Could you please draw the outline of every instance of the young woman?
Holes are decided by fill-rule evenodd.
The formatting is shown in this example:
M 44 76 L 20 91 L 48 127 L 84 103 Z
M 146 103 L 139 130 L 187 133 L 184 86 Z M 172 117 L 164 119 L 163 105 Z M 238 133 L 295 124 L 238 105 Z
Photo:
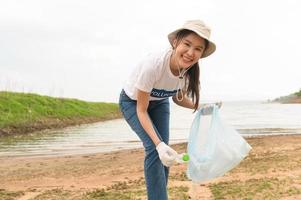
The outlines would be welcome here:
M 169 100 L 170 96 L 177 105 L 196 110 L 202 108 L 203 114 L 211 114 L 213 106 L 199 105 L 199 92 L 200 88 L 198 60 L 208 56 L 215 51 L 215 44 L 209 39 L 210 35 L 210 28 L 203 22 L 199 20 L 192 20 L 186 22 L 182 27 L 169 34 L 168 38 L 172 48 L 170 48 L 162 52 L 150 55 L 141 61 L 130 76 L 121 93 L 119 103 L 121 112 L 129 125 L 142 141 L 145 151 L 144 170 L 147 189 L 148 200 L 163 200 L 168 199 L 167 194 L 167 186 L 169 167 L 174 164 L 178 153 L 169 146 L 169 119 L 170 115 Z

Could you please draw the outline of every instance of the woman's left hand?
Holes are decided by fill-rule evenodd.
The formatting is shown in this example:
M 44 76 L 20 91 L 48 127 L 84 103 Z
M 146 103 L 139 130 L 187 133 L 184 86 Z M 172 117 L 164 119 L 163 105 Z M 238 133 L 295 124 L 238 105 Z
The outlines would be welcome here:
M 219 107 L 217 108 L 221 108 L 222 104 L 222 102 L 216 102 L 215 105 Z
M 214 105 L 215 105 L 220 109 L 222 105 L 222 102 L 217 102 L 213 104 L 201 104 L 198 109 L 199 110 L 201 110 L 203 116 L 204 115 L 211 115 L 213 111 Z

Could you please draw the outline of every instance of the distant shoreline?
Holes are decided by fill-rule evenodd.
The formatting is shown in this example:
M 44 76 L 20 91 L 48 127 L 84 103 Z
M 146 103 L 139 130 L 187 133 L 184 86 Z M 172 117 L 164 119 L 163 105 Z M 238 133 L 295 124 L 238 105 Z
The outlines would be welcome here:
M 267 101 L 273 103 L 274 102 L 286 104 L 296 104 L 301 103 L 301 88 L 300 91 L 286 96 L 282 96 L 275 99 L 271 101 L 272 100 L 269 100 Z
M 275 103 L 290 104 L 301 104 L 301 97 L 281 97 L 283 98 L 278 98 L 272 101 L 267 101 L 270 103 Z

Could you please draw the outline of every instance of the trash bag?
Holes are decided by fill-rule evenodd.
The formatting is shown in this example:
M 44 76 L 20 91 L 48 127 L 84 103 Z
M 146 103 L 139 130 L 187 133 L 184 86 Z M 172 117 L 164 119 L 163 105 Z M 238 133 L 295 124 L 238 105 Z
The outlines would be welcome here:
M 188 154 L 190 158 L 188 163 L 187 174 L 188 178 L 194 182 L 198 182 L 207 181 L 217 177 L 220 177 L 240 163 L 247 155 L 252 148 L 234 128 L 222 124 L 217 106 L 214 106 L 213 111 L 211 116 L 206 116 L 202 115 L 201 110 L 197 112 L 191 127 L 188 143 Z

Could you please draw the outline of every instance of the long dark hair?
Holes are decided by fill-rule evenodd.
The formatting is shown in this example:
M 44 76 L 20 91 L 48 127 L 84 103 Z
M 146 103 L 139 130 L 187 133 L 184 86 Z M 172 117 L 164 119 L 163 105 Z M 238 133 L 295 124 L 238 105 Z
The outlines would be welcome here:
M 185 85 L 188 81 L 187 94 L 187 95 L 191 97 L 194 104 L 194 111 L 196 111 L 198 109 L 200 96 L 200 71 L 199 64 L 197 61 L 195 64 L 191 66 L 189 70 L 186 72 L 185 79 Z M 176 46 L 181 42 L 183 38 L 194 32 L 186 29 L 182 29 L 184 30 L 179 31 L 176 36 L 176 42 L 177 40 Z M 205 40 L 206 44 L 205 45 L 206 48 L 209 41 Z M 175 48 L 177 48 L 176 47 L 172 47 Z

